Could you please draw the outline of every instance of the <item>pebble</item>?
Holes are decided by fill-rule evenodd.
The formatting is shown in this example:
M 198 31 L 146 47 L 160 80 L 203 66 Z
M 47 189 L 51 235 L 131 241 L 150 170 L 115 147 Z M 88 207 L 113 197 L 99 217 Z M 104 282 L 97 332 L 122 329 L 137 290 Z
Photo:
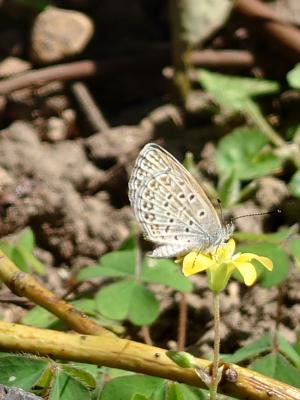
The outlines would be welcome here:
M 31 37 L 31 56 L 34 61 L 41 64 L 54 63 L 79 53 L 83 50 L 93 35 L 94 29 L 92 20 L 82 13 L 77 11 L 60 9 L 53 7 L 49 7 L 39 14 L 34 22 Z
M 0 64 L 0 77 L 2 78 L 10 76 L 16 74 L 21 73 L 30 69 L 31 68 L 31 64 L 29 62 L 16 57 L 8 57 L 1 61 Z

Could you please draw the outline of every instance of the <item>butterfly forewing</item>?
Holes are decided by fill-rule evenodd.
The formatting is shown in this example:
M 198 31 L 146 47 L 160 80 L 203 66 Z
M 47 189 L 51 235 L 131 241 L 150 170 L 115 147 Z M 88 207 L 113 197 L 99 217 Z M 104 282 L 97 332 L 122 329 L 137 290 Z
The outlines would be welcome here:
M 160 246 L 154 251 L 153 256 L 171 257 L 194 248 L 205 249 L 218 240 L 222 231 L 222 225 L 216 212 L 203 190 L 192 175 L 170 154 L 160 146 L 150 143 L 143 148 L 136 161 L 129 184 L 129 198 L 135 214 L 147 237 L 152 241 Z

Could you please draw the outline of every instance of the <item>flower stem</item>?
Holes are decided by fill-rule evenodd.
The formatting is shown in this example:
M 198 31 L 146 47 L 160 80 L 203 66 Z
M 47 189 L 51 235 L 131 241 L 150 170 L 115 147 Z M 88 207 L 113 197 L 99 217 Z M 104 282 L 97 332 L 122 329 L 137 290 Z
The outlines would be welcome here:
M 212 378 L 210 388 L 210 400 L 217 400 L 217 392 L 218 384 L 220 379 L 218 371 L 219 362 L 220 348 L 220 300 L 218 292 L 213 292 L 213 303 L 214 325 L 214 342 L 213 357 L 212 374 Z

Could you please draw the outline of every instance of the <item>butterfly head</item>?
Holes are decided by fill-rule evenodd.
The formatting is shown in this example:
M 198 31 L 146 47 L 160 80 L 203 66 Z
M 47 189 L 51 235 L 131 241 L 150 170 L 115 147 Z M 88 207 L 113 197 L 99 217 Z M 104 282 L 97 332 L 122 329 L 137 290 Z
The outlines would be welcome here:
M 226 241 L 231 237 L 233 232 L 235 228 L 232 219 L 231 221 L 225 224 L 224 223 L 223 230 L 223 237 L 224 242 L 228 242 Z

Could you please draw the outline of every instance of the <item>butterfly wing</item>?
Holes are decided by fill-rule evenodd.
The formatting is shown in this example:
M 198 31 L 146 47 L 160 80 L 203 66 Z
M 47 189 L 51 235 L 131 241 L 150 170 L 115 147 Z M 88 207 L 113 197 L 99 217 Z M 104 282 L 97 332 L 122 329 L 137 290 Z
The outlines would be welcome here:
M 214 245 L 217 246 L 222 239 L 223 227 L 217 214 L 206 194 L 192 175 L 169 153 L 158 145 L 150 143 L 143 148 L 136 161 L 129 183 L 129 198 L 135 215 L 148 239 L 160 246 L 152 252 L 154 257 L 172 257 L 195 248 L 205 250 Z

